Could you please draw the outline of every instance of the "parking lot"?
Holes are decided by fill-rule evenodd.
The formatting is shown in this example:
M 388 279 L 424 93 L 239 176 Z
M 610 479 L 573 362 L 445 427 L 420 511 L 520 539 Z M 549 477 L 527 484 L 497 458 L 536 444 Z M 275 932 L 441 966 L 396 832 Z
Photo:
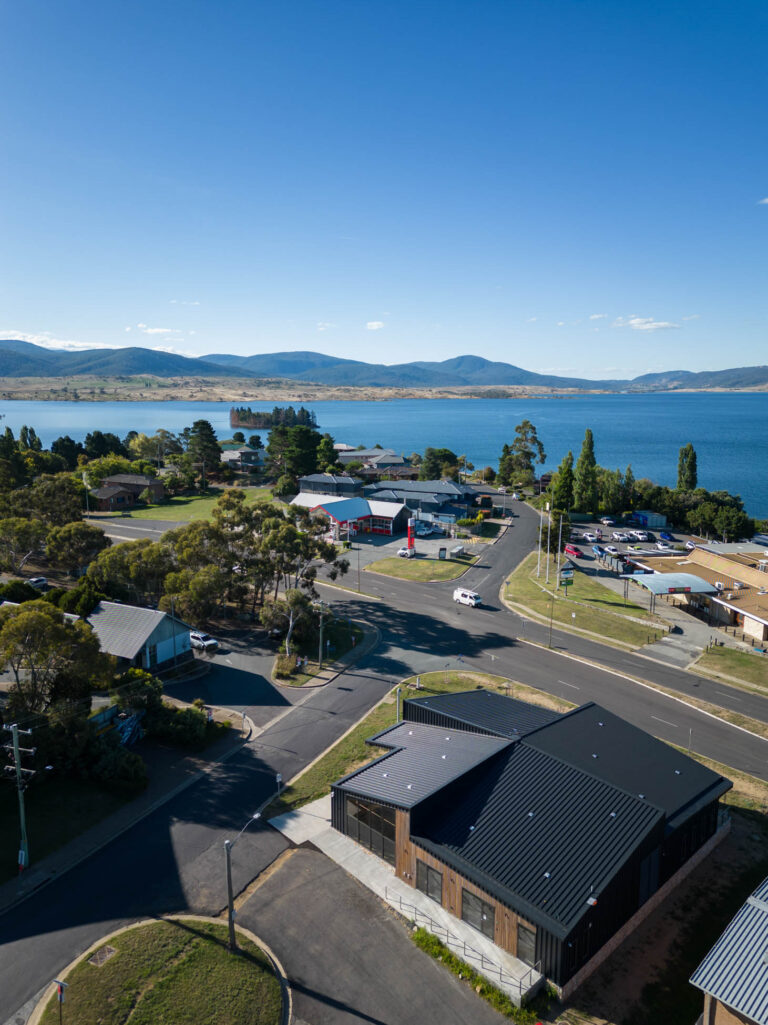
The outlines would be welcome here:
M 361 568 L 381 559 L 396 556 L 399 549 L 407 545 L 407 534 L 399 534 L 394 537 L 366 534 L 353 538 L 350 549 L 344 554 L 350 560 L 350 570 L 357 568 L 358 560 Z M 437 558 L 440 547 L 452 548 L 465 543 L 451 538 L 447 535 L 435 535 L 427 538 L 415 538 L 415 549 L 417 554 L 431 558 Z
M 636 558 L 640 556 L 657 557 L 664 554 L 678 554 L 699 544 L 703 543 L 701 539 L 668 527 L 647 529 L 634 525 L 624 525 L 595 521 L 595 523 L 572 525 L 567 543 L 583 553 L 591 553 L 593 545 L 597 545 L 610 555 L 623 555 L 629 558 Z

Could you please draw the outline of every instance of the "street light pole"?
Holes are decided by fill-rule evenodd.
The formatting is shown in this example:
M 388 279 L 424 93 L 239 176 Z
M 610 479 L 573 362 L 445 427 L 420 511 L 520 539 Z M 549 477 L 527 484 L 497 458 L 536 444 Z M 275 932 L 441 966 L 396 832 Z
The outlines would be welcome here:
M 282 775 L 278 773 L 276 777 L 277 788 L 275 794 L 269 796 L 249 819 L 237 835 L 233 841 L 228 839 L 224 841 L 226 864 L 228 921 L 228 949 L 233 953 L 238 951 L 235 927 L 235 915 L 231 867 L 231 851 L 237 841 L 251 823 L 260 819 L 263 809 L 280 794 L 282 787 Z
M 18 857 L 19 874 L 29 865 L 29 848 L 26 823 L 24 793 L 27 783 L 35 774 L 35 770 L 22 768 L 21 759 L 22 754 L 35 755 L 36 748 L 21 748 L 19 744 L 19 734 L 31 735 L 32 729 L 23 730 L 18 728 L 18 724 L 5 725 L 5 729 L 11 733 L 11 743 L 5 746 L 13 759 L 13 766 L 5 766 L 6 771 L 15 776 L 18 796 L 20 824 L 20 845 Z
M 318 660 L 318 670 L 322 669 L 323 659 L 323 639 L 324 617 L 324 603 L 319 601 L 319 616 L 320 620 Z

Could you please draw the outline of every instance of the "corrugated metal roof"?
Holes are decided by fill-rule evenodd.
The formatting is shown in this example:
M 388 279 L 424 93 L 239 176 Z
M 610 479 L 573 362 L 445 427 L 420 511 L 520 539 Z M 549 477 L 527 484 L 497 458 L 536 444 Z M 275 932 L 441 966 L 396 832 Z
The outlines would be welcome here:
M 656 595 L 669 593 L 674 589 L 681 589 L 686 588 L 691 593 L 715 594 L 718 589 L 711 583 L 696 575 L 685 573 L 660 573 L 656 572 L 652 574 L 634 574 L 632 579 L 646 589 Z
M 406 808 L 410 808 L 511 744 L 509 740 L 413 723 L 402 723 L 371 738 L 371 742 L 395 749 L 369 765 L 347 776 L 337 784 L 341 789 Z
M 690 980 L 692 984 L 758 1025 L 768 1025 L 768 879 L 762 882 L 734 917 L 715 945 L 698 967 Z
M 540 751 L 521 741 L 487 766 L 481 778 L 448 813 L 442 806 L 430 821 L 414 828 L 414 840 L 503 902 L 557 934 L 566 935 L 589 908 L 588 898 L 600 898 L 600 893 L 640 843 L 664 816 L 661 810 Z
M 315 496 L 321 499 L 314 508 L 326 511 L 328 516 L 341 523 L 352 521 L 370 516 L 370 510 L 365 499 L 357 497 L 343 498 L 339 500 L 333 498 L 329 501 L 323 500 L 323 496 Z
M 325 496 L 321 494 L 308 492 L 301 492 L 289 503 L 292 505 L 313 509 L 320 505 L 327 506 L 336 502 L 348 501 L 342 496 Z
M 675 828 L 703 804 L 731 788 L 730 781 L 598 705 L 589 703 L 561 716 L 525 738 L 526 745 L 534 747 L 634 795 L 644 795 L 643 799 L 664 810 L 671 828 Z
M 166 617 L 166 612 L 102 601 L 96 607 L 87 619 L 99 639 L 101 651 L 123 658 L 133 659 L 143 647 L 156 628 Z
M 521 736 L 531 730 L 540 728 L 562 717 L 559 713 L 484 689 L 474 690 L 406 700 L 404 704 L 404 716 L 408 716 L 407 709 L 409 704 L 418 705 L 451 717 L 466 724 L 468 729 L 475 727 L 493 732 L 499 736 L 513 738 Z
M 406 508 L 405 504 L 386 501 L 380 501 L 368 500 L 368 504 L 372 515 L 383 518 L 390 518 L 394 519 L 402 510 Z

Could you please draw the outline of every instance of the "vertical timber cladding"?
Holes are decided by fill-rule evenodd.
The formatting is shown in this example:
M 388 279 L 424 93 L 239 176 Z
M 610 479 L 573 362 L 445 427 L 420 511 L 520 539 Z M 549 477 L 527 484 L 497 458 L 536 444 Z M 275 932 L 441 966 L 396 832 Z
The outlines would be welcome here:
M 412 886 L 416 888 L 417 868 L 417 859 L 443 874 L 442 906 L 458 919 L 462 919 L 462 890 L 465 889 L 492 906 L 495 914 L 494 944 L 518 957 L 518 922 L 535 934 L 538 927 L 522 918 L 508 907 L 423 849 L 410 839 L 410 816 L 408 811 L 398 809 L 396 820 L 396 856 L 395 867 L 396 875 Z

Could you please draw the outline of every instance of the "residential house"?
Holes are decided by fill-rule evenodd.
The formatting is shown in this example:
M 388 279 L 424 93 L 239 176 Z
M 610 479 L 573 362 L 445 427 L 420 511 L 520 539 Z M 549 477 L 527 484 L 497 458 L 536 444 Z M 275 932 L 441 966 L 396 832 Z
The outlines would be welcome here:
M 89 505 L 91 504 L 90 500 L 94 499 L 93 504 L 98 511 L 119 511 L 130 508 L 135 505 L 135 495 L 133 491 L 120 485 L 104 485 L 89 492 Z
M 189 660 L 193 657 L 190 641 L 190 627 L 181 620 L 165 612 L 101 600 L 87 619 L 99 639 L 101 650 L 116 657 L 127 666 L 133 666 L 151 671 L 170 667 L 174 664 Z
M 252 470 L 256 470 L 262 467 L 265 461 L 263 451 L 255 449 L 247 445 L 240 445 L 234 448 L 230 448 L 224 447 L 221 456 L 221 463 L 242 471 Z
M 484 689 L 404 701 L 402 722 L 369 739 L 388 752 L 332 786 L 332 826 L 389 862 L 396 876 L 419 890 L 556 986 L 563 996 L 570 994 L 725 834 L 728 826 L 720 814 L 719 799 L 732 786 L 728 780 L 592 702 L 561 715 Z
M 116 474 L 106 478 L 102 482 L 102 486 L 117 486 L 132 493 L 135 501 L 146 489 L 150 493 L 152 502 L 162 501 L 166 495 L 166 490 L 164 484 L 156 478 L 140 474 Z
M 338 475 L 323 473 L 317 473 L 304 476 L 299 478 L 300 493 L 315 494 L 342 497 L 359 497 L 362 493 L 362 479 L 346 475 Z
M 696 1025 L 768 1025 L 768 901 L 768 878 L 754 890 L 694 973 L 690 982 L 704 993 L 704 1010 Z

